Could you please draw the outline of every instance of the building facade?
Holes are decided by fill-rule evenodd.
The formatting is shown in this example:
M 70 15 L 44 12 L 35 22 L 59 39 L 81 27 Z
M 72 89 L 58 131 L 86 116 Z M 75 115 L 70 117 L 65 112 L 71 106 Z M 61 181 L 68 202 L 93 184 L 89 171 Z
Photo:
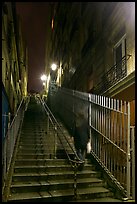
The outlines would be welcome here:
M 3 128 L 7 127 L 7 123 L 10 122 L 8 117 L 10 114 L 11 118 L 13 118 L 21 101 L 23 97 L 27 95 L 27 84 L 28 76 L 27 78 L 28 70 L 27 72 L 28 67 L 27 56 L 27 50 L 22 37 L 21 26 L 19 21 L 19 17 L 17 17 L 16 12 L 15 3 L 8 2 L 4 2 L 2 8 L 2 88 L 2 114 Z
M 57 5 L 54 17 L 54 26 L 52 36 L 52 54 L 50 55 L 57 62 L 59 66 L 57 79 L 60 78 L 61 86 L 72 89 L 106 96 L 131 102 L 131 125 L 135 125 L 135 117 L 134 113 L 135 107 L 135 2 L 66 2 L 61 2 Z

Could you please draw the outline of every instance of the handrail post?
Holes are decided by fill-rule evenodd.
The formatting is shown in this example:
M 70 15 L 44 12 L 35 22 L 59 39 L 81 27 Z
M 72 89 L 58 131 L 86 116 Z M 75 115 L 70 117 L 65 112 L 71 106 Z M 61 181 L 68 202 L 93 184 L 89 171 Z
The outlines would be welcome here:
M 54 131 L 55 131 L 54 136 L 54 159 L 56 159 L 56 146 L 57 134 L 57 128 L 55 124 Z
M 49 131 L 49 113 L 47 113 L 47 135 Z
M 74 168 L 74 200 L 77 200 L 77 165 L 75 161 Z
M 88 99 L 89 106 L 88 107 L 88 118 L 89 128 L 89 132 L 90 136 L 89 134 L 90 140 L 91 145 L 92 144 L 91 137 L 91 94 L 89 94 Z

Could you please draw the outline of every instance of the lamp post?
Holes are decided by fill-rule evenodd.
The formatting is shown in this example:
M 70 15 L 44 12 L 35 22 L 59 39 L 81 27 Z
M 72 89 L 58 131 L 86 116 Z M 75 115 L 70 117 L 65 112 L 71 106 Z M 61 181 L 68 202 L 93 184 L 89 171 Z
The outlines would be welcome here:
M 47 75 L 43 74 L 41 77 L 42 83 L 43 81 L 44 90 L 45 92 L 46 88 Z

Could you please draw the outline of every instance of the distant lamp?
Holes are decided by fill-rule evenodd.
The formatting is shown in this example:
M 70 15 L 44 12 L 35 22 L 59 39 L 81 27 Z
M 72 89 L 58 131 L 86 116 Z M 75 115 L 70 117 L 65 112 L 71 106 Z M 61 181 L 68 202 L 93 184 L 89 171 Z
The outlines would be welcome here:
M 46 81 L 47 79 L 47 77 L 44 73 L 41 77 L 42 82 L 43 81 Z
M 51 67 L 51 68 L 54 72 L 57 68 L 57 65 L 56 64 L 52 64 Z

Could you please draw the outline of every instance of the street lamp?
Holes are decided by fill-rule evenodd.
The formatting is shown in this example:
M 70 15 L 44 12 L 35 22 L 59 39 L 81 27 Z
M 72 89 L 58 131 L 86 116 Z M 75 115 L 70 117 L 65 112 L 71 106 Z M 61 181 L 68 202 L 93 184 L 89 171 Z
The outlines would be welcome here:
M 41 77 L 41 79 L 43 83 L 43 88 L 44 88 L 42 92 L 43 92 L 42 94 L 42 98 L 46 97 L 45 96 L 44 92 L 47 92 L 46 91 L 47 86 L 47 82 L 48 78 L 47 75 L 43 74 Z
M 53 63 L 51 66 L 51 68 L 54 72 L 57 68 L 57 65 Z
M 43 82 L 47 80 L 47 77 L 44 73 L 41 77 L 41 79 Z

